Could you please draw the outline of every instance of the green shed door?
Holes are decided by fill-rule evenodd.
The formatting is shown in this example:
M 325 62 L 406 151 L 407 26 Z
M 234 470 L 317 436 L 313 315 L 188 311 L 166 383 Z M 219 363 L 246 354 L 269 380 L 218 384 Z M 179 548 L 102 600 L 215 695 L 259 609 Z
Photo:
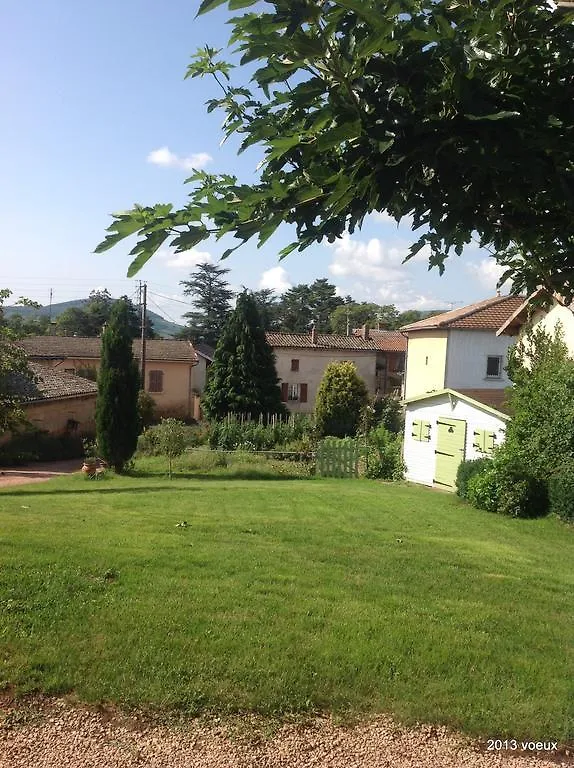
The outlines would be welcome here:
M 458 466 L 465 456 L 466 426 L 466 421 L 440 417 L 437 421 L 437 441 L 435 471 L 435 482 L 448 487 L 454 490 Z

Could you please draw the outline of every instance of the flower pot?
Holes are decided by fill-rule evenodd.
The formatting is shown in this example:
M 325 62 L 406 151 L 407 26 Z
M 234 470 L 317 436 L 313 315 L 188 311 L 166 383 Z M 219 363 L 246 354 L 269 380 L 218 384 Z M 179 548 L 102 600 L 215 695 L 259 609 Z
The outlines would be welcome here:
M 85 459 L 82 468 L 82 473 L 89 475 L 94 475 L 97 470 L 97 463 L 96 459 Z

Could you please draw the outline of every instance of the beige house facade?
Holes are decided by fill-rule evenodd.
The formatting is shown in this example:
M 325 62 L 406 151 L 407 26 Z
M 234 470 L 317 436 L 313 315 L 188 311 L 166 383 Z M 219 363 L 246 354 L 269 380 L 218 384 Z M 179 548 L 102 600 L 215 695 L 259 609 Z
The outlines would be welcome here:
M 377 390 L 377 346 L 372 340 L 359 338 L 355 336 L 343 336 L 328 334 L 318 334 L 313 331 L 308 334 L 296 334 L 269 332 L 265 335 L 275 355 L 277 373 L 280 381 L 283 402 L 292 413 L 310 414 L 314 409 L 317 392 L 326 367 L 331 362 L 352 362 L 356 367 L 358 373 L 364 381 L 370 394 L 374 395 Z
M 158 416 L 164 417 L 193 418 L 196 405 L 193 390 L 194 386 L 193 373 L 198 359 L 192 344 L 186 341 L 172 340 L 146 340 L 145 389 L 154 399 Z M 100 364 L 101 338 L 38 336 L 22 339 L 19 343 L 26 350 L 29 360 L 72 375 L 81 375 L 88 378 L 95 378 Z M 136 340 L 133 344 L 134 357 L 141 362 L 141 340 Z
M 514 340 L 506 336 L 497 335 L 497 331 L 516 311 L 524 302 L 524 297 L 506 296 L 497 296 L 405 326 L 400 330 L 408 337 L 404 394 L 406 399 L 445 389 L 463 390 L 472 389 L 503 389 L 511 385 L 505 369 L 508 350 Z

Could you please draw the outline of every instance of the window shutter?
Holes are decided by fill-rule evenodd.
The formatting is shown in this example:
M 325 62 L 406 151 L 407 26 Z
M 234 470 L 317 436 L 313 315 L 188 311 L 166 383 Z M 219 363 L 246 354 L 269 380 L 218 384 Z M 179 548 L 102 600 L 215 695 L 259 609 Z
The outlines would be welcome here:
M 496 444 L 496 434 L 493 432 L 485 432 L 485 452 L 488 454 L 492 454 Z
M 302 403 L 306 403 L 307 401 L 307 395 L 308 385 L 305 383 L 301 383 L 300 386 L 300 402 Z
M 411 433 L 413 438 L 419 442 L 421 438 L 421 433 L 422 423 L 420 420 L 413 420 Z
M 421 427 L 420 440 L 423 441 L 429 442 L 431 438 L 431 423 L 427 421 L 421 422 Z
M 484 430 L 474 430 L 473 435 L 473 448 L 481 452 L 485 452 L 485 434 Z
M 281 385 L 281 401 L 283 402 L 287 402 L 288 400 L 288 383 L 284 381 Z

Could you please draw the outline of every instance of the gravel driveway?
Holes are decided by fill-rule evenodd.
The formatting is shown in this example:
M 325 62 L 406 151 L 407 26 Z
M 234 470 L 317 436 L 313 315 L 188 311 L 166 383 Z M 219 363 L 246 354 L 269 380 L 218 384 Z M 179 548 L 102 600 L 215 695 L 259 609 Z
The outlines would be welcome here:
M 82 459 L 71 459 L 71 460 L 48 462 L 37 462 L 19 467 L 0 467 L 0 488 L 15 485 L 46 481 L 58 476 L 69 474 L 81 470 L 82 463 Z
M 399 727 L 390 718 L 380 717 L 347 727 L 336 725 L 330 718 L 315 719 L 304 724 L 287 724 L 270 733 L 262 721 L 251 718 L 224 725 L 215 721 L 208 725 L 195 721 L 175 727 L 151 725 L 144 720 L 103 711 L 89 711 L 68 705 L 63 699 L 34 710 L 0 709 L 0 768 L 199 768 L 555 768 L 574 765 L 571 755 L 564 751 L 547 756 L 486 752 L 484 744 L 469 744 L 468 740 L 440 728 L 425 726 L 409 730 Z

